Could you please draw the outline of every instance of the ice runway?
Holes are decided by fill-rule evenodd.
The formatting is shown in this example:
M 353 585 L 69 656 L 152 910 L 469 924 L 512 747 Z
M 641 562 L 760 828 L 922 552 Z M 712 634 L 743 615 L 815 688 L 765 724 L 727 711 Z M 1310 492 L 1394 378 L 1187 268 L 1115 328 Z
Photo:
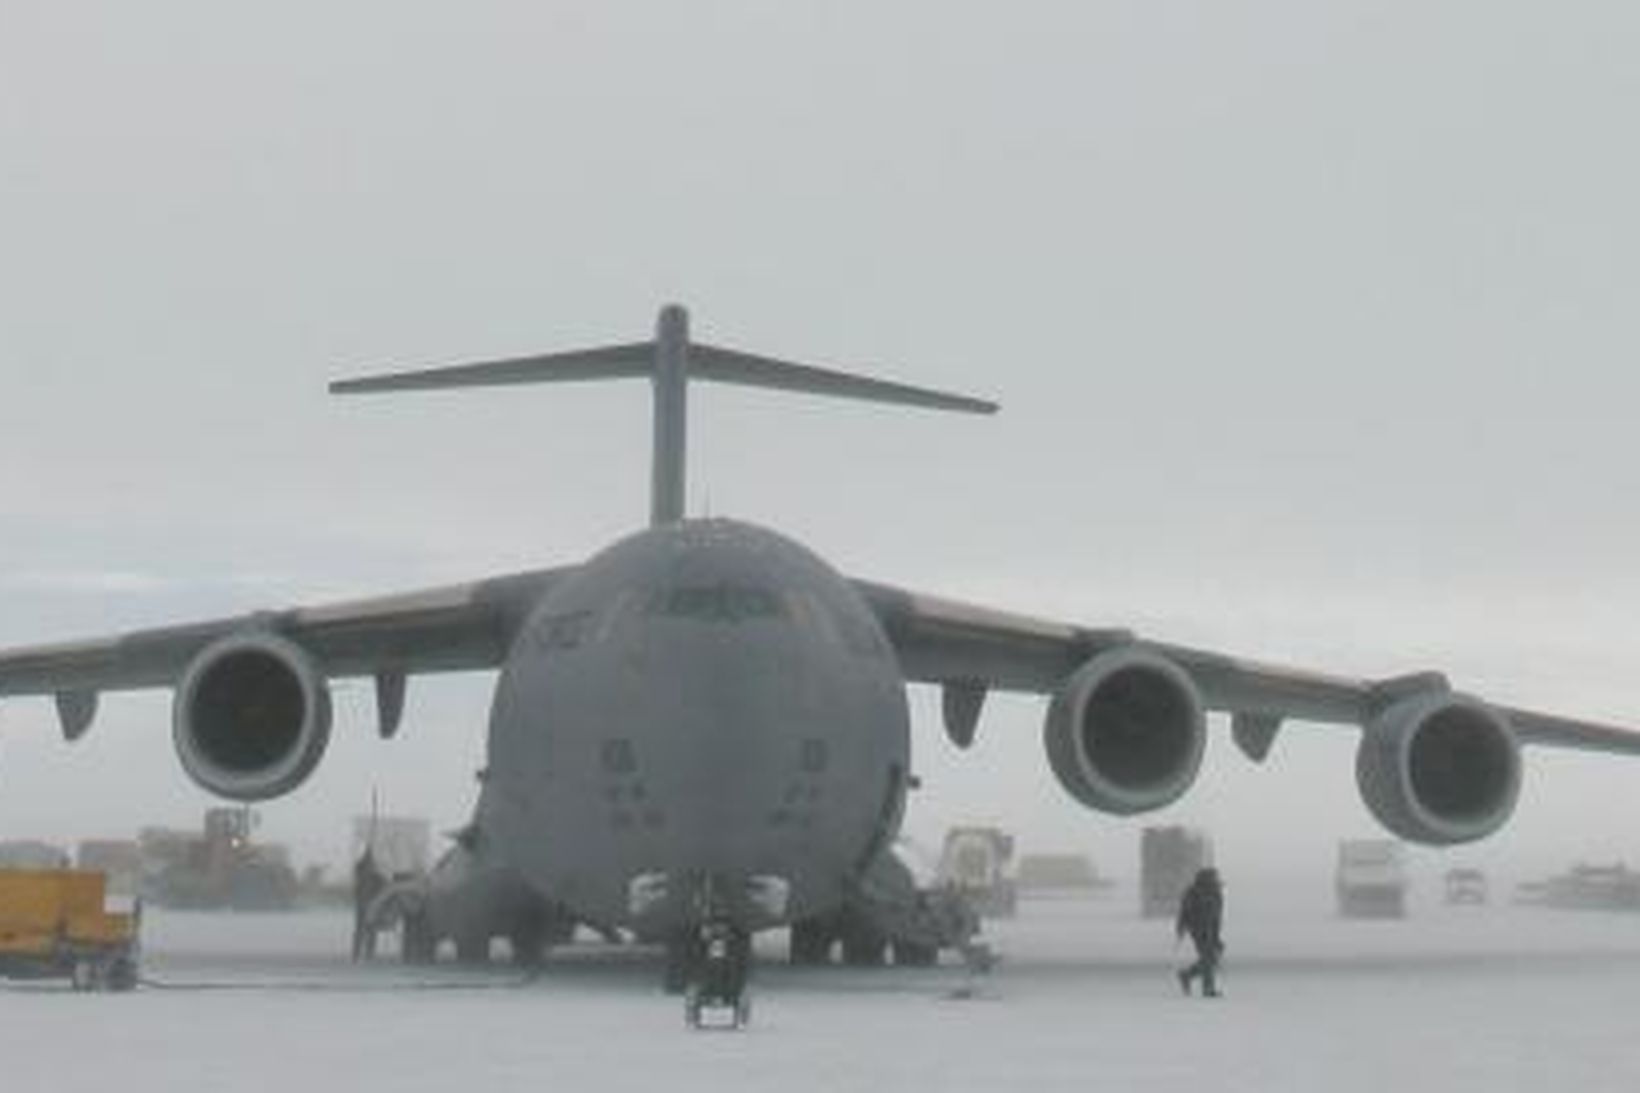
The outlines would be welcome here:
M 555 957 L 541 977 L 526 981 L 511 970 L 407 969 L 389 961 L 359 969 L 344 962 L 349 920 L 333 913 L 260 916 L 153 914 L 147 924 L 145 973 L 158 985 L 124 996 L 77 995 L 53 985 L 0 985 L 0 1031 L 7 1091 L 168 1091 L 202 1089 L 320 1093 L 331 1090 L 453 1091 L 526 1089 L 967 1090 L 1031 1089 L 1266 1090 L 1630 1090 L 1640 1085 L 1640 916 L 1527 909 L 1420 907 L 1404 922 L 1341 922 L 1323 904 L 1295 907 L 1231 889 L 1225 1000 L 1182 999 L 1169 971 L 1178 958 L 1166 923 L 1138 920 L 1122 893 L 1100 902 L 1027 901 L 1018 918 L 987 926 L 1003 962 L 974 999 L 951 997 L 967 978 L 959 968 L 795 971 L 766 960 L 755 974 L 753 1025 L 741 1035 L 685 1031 L 679 1000 L 659 994 L 656 953 L 589 946 Z

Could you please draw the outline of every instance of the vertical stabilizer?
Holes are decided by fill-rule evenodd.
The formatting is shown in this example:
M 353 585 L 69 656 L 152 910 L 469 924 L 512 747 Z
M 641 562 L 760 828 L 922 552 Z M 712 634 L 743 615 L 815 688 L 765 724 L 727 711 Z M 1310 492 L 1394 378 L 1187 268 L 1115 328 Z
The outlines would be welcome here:
M 663 307 L 657 319 L 652 379 L 653 395 L 653 437 L 651 503 L 651 527 L 679 521 L 684 517 L 687 444 L 687 392 L 689 361 L 689 325 L 687 309 L 674 304 Z

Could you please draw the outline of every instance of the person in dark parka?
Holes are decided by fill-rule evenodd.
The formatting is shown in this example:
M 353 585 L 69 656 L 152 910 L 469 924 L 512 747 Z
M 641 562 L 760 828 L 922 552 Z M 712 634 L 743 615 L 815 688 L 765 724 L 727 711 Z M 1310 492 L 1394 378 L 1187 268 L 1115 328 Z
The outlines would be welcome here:
M 1189 995 L 1193 979 L 1201 978 L 1203 997 L 1219 997 L 1216 979 L 1219 962 L 1224 948 L 1221 936 L 1223 905 L 1222 885 L 1215 868 L 1200 869 L 1182 896 L 1176 920 L 1176 937 L 1182 937 L 1188 933 L 1196 950 L 1197 960 L 1176 974 L 1182 990 Z
M 376 947 L 376 926 L 368 918 L 373 901 L 387 887 L 388 879 L 377 864 L 371 848 L 367 846 L 354 867 L 353 888 L 355 919 L 352 952 L 352 960 L 357 961 L 374 959 Z

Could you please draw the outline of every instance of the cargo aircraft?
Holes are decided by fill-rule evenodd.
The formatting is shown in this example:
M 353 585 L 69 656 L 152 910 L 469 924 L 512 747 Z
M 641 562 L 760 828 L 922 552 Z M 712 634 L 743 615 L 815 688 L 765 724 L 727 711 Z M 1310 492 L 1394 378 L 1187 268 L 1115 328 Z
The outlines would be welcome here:
M 344 394 L 628 378 L 653 385 L 652 511 L 649 526 L 576 563 L 400 595 L 136 631 L 106 639 L 0 650 L 0 695 L 52 695 L 67 739 L 86 733 L 104 690 L 173 688 L 172 740 L 184 771 L 205 790 L 234 801 L 261 801 L 295 791 L 321 762 L 331 730 L 330 680 L 372 678 L 381 736 L 396 734 L 412 674 L 498 670 L 477 807 L 444 893 L 458 950 L 481 956 L 492 933 L 530 950 L 577 920 L 666 942 L 685 970 L 701 930 L 791 928 L 794 960 L 824 960 L 873 864 L 889 856 L 911 784 L 907 684 L 939 686 L 946 734 L 959 749 L 972 743 L 987 694 L 1004 690 L 1048 695 L 1042 748 L 1062 788 L 1086 808 L 1123 817 L 1162 808 L 1190 789 L 1203 757 L 1208 712 L 1226 713 L 1235 745 L 1261 763 L 1286 721 L 1360 727 L 1355 774 L 1364 805 L 1394 835 L 1421 844 L 1457 844 L 1487 836 L 1509 820 L 1521 786 L 1523 745 L 1640 754 L 1640 732 L 1494 704 L 1455 689 L 1437 672 L 1365 680 L 1272 666 L 1109 628 L 1025 617 L 842 574 L 796 541 L 748 522 L 684 517 L 686 397 L 695 380 L 988 414 L 995 404 L 690 341 L 687 312 L 666 306 L 649 341 L 336 382 Z M 882 938 L 843 936 L 844 949 L 866 963 L 882 957 Z

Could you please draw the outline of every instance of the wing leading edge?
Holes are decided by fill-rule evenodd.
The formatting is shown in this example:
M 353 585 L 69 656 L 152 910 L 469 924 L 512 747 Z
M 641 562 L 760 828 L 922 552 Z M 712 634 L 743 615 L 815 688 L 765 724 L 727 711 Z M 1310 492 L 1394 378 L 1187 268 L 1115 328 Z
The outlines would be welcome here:
M 87 726 L 99 691 L 172 687 L 199 652 L 223 638 L 246 632 L 274 633 L 301 646 L 328 677 L 375 675 L 379 681 L 413 674 L 493 668 L 501 663 L 531 607 L 573 567 L 535 571 L 398 595 L 235 616 L 189 624 L 134 631 L 106 638 L 0 650 L 0 695 L 55 695 L 66 733 L 74 737 Z
M 859 579 L 853 582 L 876 614 L 897 653 L 906 679 L 945 686 L 949 710 L 954 694 L 982 695 L 987 690 L 1054 693 L 1077 668 L 1101 653 L 1131 646 L 1150 651 L 1175 663 L 1191 677 L 1208 709 L 1231 714 L 1236 742 L 1251 758 L 1263 760 L 1278 728 L 1286 719 L 1362 726 L 1395 700 L 1418 694 L 1450 691 L 1445 676 L 1432 672 L 1375 680 L 1314 672 L 1257 662 L 1181 645 L 1147 640 L 1122 629 L 1093 629 L 1003 612 Z M 1517 708 L 1497 707 L 1521 743 L 1640 756 L 1640 731 Z

